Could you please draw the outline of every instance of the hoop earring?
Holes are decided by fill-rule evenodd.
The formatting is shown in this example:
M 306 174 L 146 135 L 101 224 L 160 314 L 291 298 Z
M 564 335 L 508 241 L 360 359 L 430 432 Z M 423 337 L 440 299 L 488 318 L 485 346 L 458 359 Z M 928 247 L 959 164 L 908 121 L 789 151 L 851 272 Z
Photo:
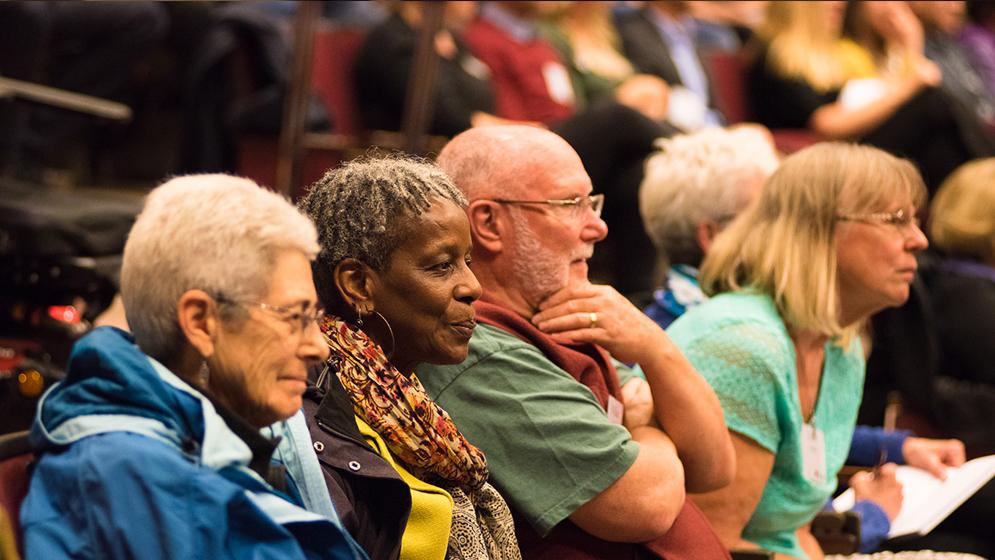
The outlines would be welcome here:
M 358 327 L 362 327 L 364 322 L 363 321 L 363 310 L 358 303 L 355 307 L 356 319 L 356 324 Z
M 389 359 L 392 355 L 395 349 L 396 345 L 396 341 L 391 325 L 383 315 L 374 309 L 371 314 L 378 316 L 388 329 L 388 333 L 390 337 L 391 341 L 391 345 L 389 353 L 385 351 L 385 356 Z

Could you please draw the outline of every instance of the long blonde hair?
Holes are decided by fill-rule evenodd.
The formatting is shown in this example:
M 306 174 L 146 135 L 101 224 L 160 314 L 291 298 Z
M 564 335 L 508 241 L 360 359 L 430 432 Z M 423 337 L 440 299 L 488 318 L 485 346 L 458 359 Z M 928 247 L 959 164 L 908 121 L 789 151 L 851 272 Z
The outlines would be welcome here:
M 823 2 L 780 1 L 769 2 L 765 23 L 758 29 L 758 38 L 768 46 L 767 63 L 774 72 L 785 77 L 802 79 L 817 90 L 824 91 L 841 87 L 846 77 L 838 49 L 839 30 L 832 27 L 826 20 Z
M 922 179 L 912 164 L 875 148 L 843 143 L 820 143 L 798 152 L 787 158 L 768 180 L 756 201 L 720 234 L 706 256 L 701 270 L 701 287 L 709 295 L 729 291 L 754 290 L 771 296 L 781 316 L 789 328 L 814 332 L 834 338 L 846 348 L 859 325 L 840 325 L 840 298 L 838 293 L 835 224 L 840 213 L 880 212 L 897 200 L 911 200 L 917 207 L 925 202 L 926 192 Z

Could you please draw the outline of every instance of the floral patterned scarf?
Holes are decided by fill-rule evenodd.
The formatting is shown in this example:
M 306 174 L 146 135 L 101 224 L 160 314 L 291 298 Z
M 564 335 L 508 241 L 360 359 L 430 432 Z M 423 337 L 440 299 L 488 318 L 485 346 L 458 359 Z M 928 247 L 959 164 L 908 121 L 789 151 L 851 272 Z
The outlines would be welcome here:
M 465 559 L 488 558 L 506 560 L 521 560 L 510 511 L 504 499 L 487 481 L 489 474 L 484 454 L 464 438 L 446 411 L 431 399 L 415 375 L 406 377 L 390 364 L 382 349 L 360 329 L 330 315 L 321 326 L 322 334 L 331 351 L 328 365 L 338 376 L 353 403 L 354 413 L 382 437 L 393 455 L 422 480 L 429 474 L 439 479 L 454 501 L 453 519 L 447 553 L 447 559 Z

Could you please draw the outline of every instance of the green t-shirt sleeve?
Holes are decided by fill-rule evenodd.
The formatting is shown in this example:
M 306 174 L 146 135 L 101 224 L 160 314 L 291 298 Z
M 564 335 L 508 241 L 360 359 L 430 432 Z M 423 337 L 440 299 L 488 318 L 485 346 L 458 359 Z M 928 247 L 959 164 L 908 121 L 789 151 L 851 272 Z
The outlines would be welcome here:
M 776 453 L 781 440 L 781 430 L 778 411 L 784 409 L 786 398 L 783 379 L 788 352 L 780 338 L 759 326 L 746 323 L 736 323 L 716 328 L 706 335 L 696 337 L 681 348 L 687 358 L 710 384 L 721 402 L 727 427 L 731 430 L 750 438 L 772 453 Z
M 620 386 L 623 386 L 630 381 L 637 378 L 645 380 L 646 378 L 644 373 L 639 364 L 637 364 L 630 366 L 612 358 L 613 362 L 616 368 L 619 378 Z
M 639 447 L 623 426 L 612 424 L 591 391 L 549 361 L 536 348 L 523 345 L 489 354 L 465 369 L 433 394 L 438 403 L 450 413 L 464 435 L 486 453 L 492 481 L 512 507 L 543 535 L 623 475 L 635 461 Z

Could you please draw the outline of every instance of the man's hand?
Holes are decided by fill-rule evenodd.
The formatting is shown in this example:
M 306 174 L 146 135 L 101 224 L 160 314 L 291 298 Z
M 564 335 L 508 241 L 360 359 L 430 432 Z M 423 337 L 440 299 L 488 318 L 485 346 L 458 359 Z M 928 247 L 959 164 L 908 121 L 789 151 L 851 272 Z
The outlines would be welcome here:
M 659 326 L 610 286 L 586 284 L 569 285 L 550 296 L 539 305 L 540 312 L 532 317 L 532 323 L 561 343 L 595 343 L 605 348 L 615 358 L 625 362 L 642 364 L 647 357 L 658 351 L 662 345 L 673 345 Z
M 651 391 L 647 382 L 640 378 L 634 378 L 621 387 L 624 408 L 623 425 L 630 431 L 637 427 L 644 426 L 656 426 L 654 405 Z
M 904 441 L 902 448 L 903 456 L 907 464 L 927 471 L 941 480 L 946 480 L 946 467 L 958 467 L 965 462 L 966 457 L 964 444 L 960 440 L 952 439 L 934 439 L 910 437 Z
M 902 485 L 896 478 L 896 466 L 892 463 L 888 463 L 873 471 L 862 471 L 855 474 L 850 478 L 849 485 L 854 490 L 855 500 L 868 500 L 873 502 L 881 508 L 891 521 L 894 521 L 901 509 L 903 500 Z

